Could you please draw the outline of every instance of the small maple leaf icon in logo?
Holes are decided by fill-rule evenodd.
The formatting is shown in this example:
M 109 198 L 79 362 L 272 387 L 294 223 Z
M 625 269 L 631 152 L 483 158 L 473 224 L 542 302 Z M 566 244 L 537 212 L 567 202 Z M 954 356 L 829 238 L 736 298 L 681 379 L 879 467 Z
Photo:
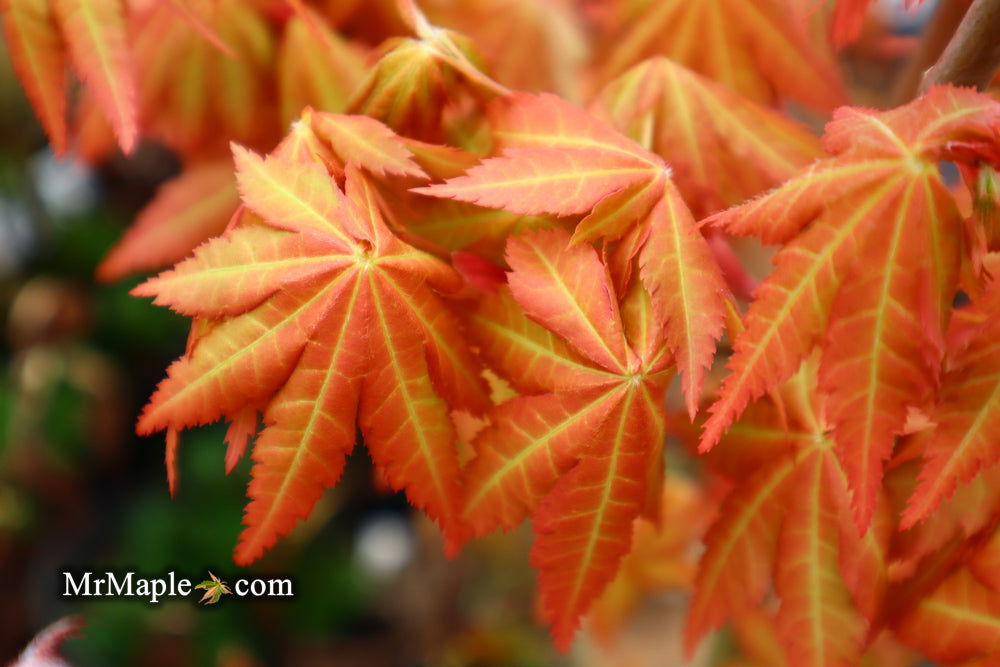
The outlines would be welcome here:
M 199 602 L 206 604 L 214 604 L 218 602 L 223 594 L 231 594 L 231 591 L 226 583 L 222 581 L 215 575 L 209 571 L 211 579 L 203 581 L 196 586 L 195 589 L 204 589 L 206 591 Z

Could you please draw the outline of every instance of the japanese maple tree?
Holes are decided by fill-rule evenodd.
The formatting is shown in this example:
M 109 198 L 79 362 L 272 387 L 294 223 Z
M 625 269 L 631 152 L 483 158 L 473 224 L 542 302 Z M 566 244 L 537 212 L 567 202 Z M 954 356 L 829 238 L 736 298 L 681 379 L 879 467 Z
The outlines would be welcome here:
M 756 0 L 516 0 L 331 2 L 292 0 L 3 0 L 4 28 L 12 62 L 56 154 L 97 161 L 155 140 L 178 154 L 183 170 L 160 190 L 96 271 L 104 281 L 165 268 L 132 291 L 192 318 L 187 350 L 169 369 L 137 421 L 139 434 L 165 433 L 169 491 L 176 492 L 182 430 L 225 419 L 227 474 L 249 448 L 253 464 L 236 564 L 252 564 L 310 514 L 324 490 L 337 484 L 350 451 L 363 444 L 383 480 L 439 525 L 449 557 L 469 541 L 531 521 L 541 612 L 559 649 L 567 650 L 583 624 L 608 641 L 644 592 L 674 587 L 688 590 L 687 651 L 728 623 L 748 664 L 856 665 L 900 644 L 945 664 L 996 664 L 1000 651 L 1000 102 L 986 87 L 1000 59 L 1000 1 L 975 0 L 919 95 L 872 108 L 856 104 L 836 51 L 862 34 L 868 1 Z M 761 246 L 774 246 L 773 271 L 758 275 Z M 68 71 L 80 78 L 79 94 L 68 96 Z

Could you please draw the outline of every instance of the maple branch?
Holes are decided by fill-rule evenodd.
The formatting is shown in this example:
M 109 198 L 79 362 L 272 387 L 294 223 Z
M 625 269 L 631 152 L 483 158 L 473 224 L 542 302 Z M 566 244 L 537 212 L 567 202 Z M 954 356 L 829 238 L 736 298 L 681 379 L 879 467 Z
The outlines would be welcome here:
M 918 95 L 926 72 L 936 63 L 945 49 L 952 39 L 959 25 L 967 12 L 972 0 L 952 0 L 938 5 L 921 37 L 916 50 L 909 59 L 898 77 L 891 96 L 893 106 L 905 104 Z
M 1000 0 L 974 0 L 952 39 L 935 65 L 925 74 L 921 87 L 921 93 L 934 84 L 947 83 L 958 85 L 974 86 L 981 90 L 989 83 L 1000 64 Z

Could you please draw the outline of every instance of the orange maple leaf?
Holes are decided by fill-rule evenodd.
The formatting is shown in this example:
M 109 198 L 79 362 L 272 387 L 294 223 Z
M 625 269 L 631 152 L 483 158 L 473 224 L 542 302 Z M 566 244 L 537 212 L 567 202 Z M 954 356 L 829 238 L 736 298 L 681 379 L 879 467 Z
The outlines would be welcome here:
M 759 287 L 746 318 L 746 331 L 736 339 L 727 377 L 703 433 L 702 450 L 709 450 L 748 403 L 792 375 L 814 348 L 822 347 L 819 390 L 830 399 L 827 405 L 839 457 L 843 463 L 852 493 L 859 529 L 865 530 L 876 507 L 884 460 L 890 456 L 895 436 L 903 431 L 909 409 L 929 401 L 940 367 L 944 335 L 958 281 L 962 220 L 936 165 L 942 159 L 972 160 L 994 153 L 1000 104 L 971 90 L 938 86 L 909 105 L 883 112 L 846 108 L 839 110 L 825 132 L 824 147 L 835 156 L 818 162 L 771 193 L 707 219 L 734 234 L 752 234 L 769 243 L 786 243 L 775 257 L 776 269 Z
M 473 441 L 476 457 L 464 472 L 466 491 L 461 517 L 475 535 L 511 528 L 532 515 L 537 536 L 530 559 L 538 570 L 542 606 L 558 647 L 567 648 L 581 619 L 614 575 L 631 542 L 632 522 L 649 503 L 658 506 L 662 476 L 663 400 L 670 359 L 661 331 L 653 323 L 653 308 L 647 293 L 637 280 L 621 301 L 597 252 L 589 245 L 571 245 L 569 232 L 549 229 L 512 238 L 508 246 L 510 290 L 488 296 L 469 324 L 491 366 L 515 386 L 532 393 L 508 400 L 491 411 L 491 425 Z
M 166 183 L 104 259 L 97 270 L 97 278 L 104 280 L 114 280 L 136 271 L 162 268 L 184 258 L 201 243 L 221 233 L 233 217 L 239 202 L 229 160 L 198 163 L 189 166 L 176 178 Z M 343 178 L 345 165 L 350 161 L 376 179 L 374 186 L 387 179 L 397 182 L 401 176 L 423 184 L 428 179 L 404 141 L 381 123 L 368 117 L 316 112 L 307 107 L 293 126 L 293 131 L 276 151 L 296 159 L 317 157 L 337 176 Z
M 627 264 L 637 256 L 641 279 L 651 297 L 653 308 L 681 372 L 688 409 L 693 417 L 706 367 L 711 364 L 716 340 L 722 333 L 724 283 L 703 237 L 694 229 L 692 217 L 670 179 L 670 169 L 663 160 L 584 111 L 554 96 L 516 93 L 498 100 L 491 108 L 494 139 L 501 154 L 444 183 L 414 190 L 419 193 L 456 199 L 523 215 L 555 214 L 563 216 L 586 214 L 576 227 L 572 240 L 576 244 L 602 240 L 607 244 L 619 240 L 619 259 L 610 261 Z M 620 290 L 625 290 L 629 268 L 612 272 Z
M 638 2 L 615 0 L 610 20 L 598 27 L 601 47 L 598 51 L 598 77 L 601 82 L 609 81 L 645 58 L 662 55 L 734 90 L 755 101 L 767 104 L 790 99 L 827 111 L 846 101 L 842 81 L 831 49 L 810 33 L 806 6 L 798 0 L 645 0 Z
M 248 216 L 226 234 L 200 247 L 194 256 L 134 290 L 185 314 L 214 320 L 168 372 L 138 422 L 140 433 L 183 428 L 225 416 L 240 424 L 229 446 L 238 450 L 251 429 L 246 405 L 263 412 L 265 426 L 253 449 L 254 461 L 244 530 L 234 558 L 240 565 L 252 562 L 310 512 L 324 488 L 336 483 L 359 426 L 372 457 L 394 487 L 405 488 L 411 501 L 450 530 L 459 506 L 459 475 L 454 429 L 447 413 L 452 407 L 480 413 L 489 405 L 485 386 L 453 315 L 438 293 L 455 289 L 461 281 L 448 265 L 400 241 L 384 224 L 368 178 L 351 163 L 344 170 L 346 195 L 301 137 L 315 137 L 303 126 L 271 157 L 264 159 L 240 148 L 234 149 L 240 193 L 247 209 L 260 217 Z
M 592 107 L 595 113 L 638 142 L 646 141 L 648 148 L 667 160 L 672 170 L 672 178 L 695 216 L 699 218 L 744 201 L 790 178 L 817 158 L 825 157 L 818 140 L 806 127 L 776 111 L 760 105 L 732 90 L 663 57 L 654 57 L 633 67 L 605 87 Z
M 699 566 L 686 633 L 687 650 L 693 650 L 705 633 L 730 618 L 738 618 L 759 605 L 771 587 L 782 600 L 776 616 L 776 630 L 791 664 L 855 665 L 866 647 L 868 626 L 878 618 L 888 578 L 886 565 L 891 525 L 888 508 L 883 506 L 877 520 L 861 535 L 857 532 L 850 507 L 846 471 L 835 454 L 821 405 L 815 401 L 816 364 L 811 361 L 771 397 L 749 409 L 718 446 L 725 449 L 709 461 L 726 474 L 732 468 L 726 453 L 747 463 L 740 465 L 734 487 L 722 504 L 718 518 L 705 537 L 705 550 Z

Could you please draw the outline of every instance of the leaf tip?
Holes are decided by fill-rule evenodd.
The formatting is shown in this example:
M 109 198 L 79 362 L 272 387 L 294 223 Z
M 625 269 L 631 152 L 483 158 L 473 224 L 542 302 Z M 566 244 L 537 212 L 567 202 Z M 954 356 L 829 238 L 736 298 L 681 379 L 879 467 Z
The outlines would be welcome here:
M 132 155 L 138 142 L 138 130 L 133 119 L 123 121 L 122 127 L 116 127 L 119 147 L 124 155 L 128 156 Z
M 165 461 L 169 491 L 171 499 L 175 497 L 178 481 L 177 464 L 177 452 L 179 445 L 179 433 L 177 429 L 173 428 L 168 428 L 166 432 L 166 440 Z
M 452 560 L 458 556 L 466 543 L 470 540 L 472 536 L 468 530 L 461 527 L 450 526 L 443 530 L 444 536 L 444 552 L 447 559 Z
M 442 183 L 440 184 L 434 184 L 427 186 L 422 186 L 410 188 L 409 191 L 421 195 L 440 198 L 449 198 L 448 194 L 441 192 L 446 184 Z
M 726 430 L 726 426 L 718 418 L 719 414 L 714 414 L 705 422 L 698 446 L 698 454 L 705 454 L 712 450 L 719 441 Z

